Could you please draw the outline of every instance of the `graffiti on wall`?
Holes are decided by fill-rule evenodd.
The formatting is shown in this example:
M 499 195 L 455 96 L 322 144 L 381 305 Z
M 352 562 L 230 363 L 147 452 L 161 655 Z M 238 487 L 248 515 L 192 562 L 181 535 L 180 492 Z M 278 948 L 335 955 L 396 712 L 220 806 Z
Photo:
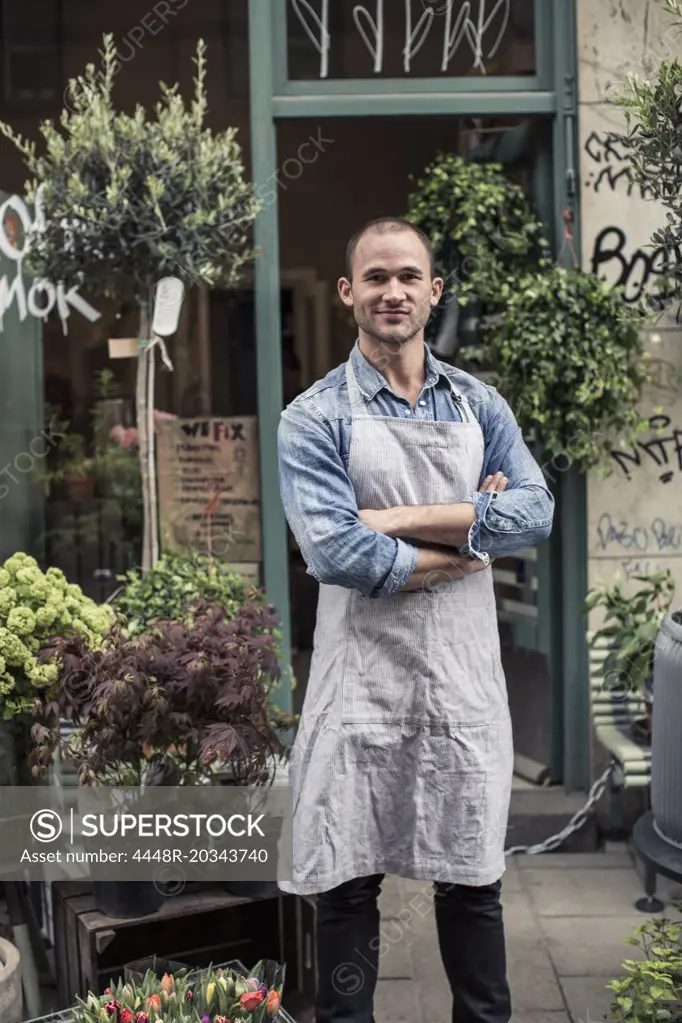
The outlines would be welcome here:
M 663 277 L 682 262 L 682 252 L 677 248 L 672 252 L 662 246 L 655 248 L 634 246 L 625 227 L 618 224 L 606 223 L 595 237 L 591 258 L 590 272 L 603 276 L 615 286 L 622 287 L 625 300 L 630 303 L 639 303 L 653 279 Z M 584 144 L 584 151 L 587 157 L 585 187 L 597 194 L 619 193 L 628 198 L 635 197 L 646 201 L 655 199 L 651 187 L 640 185 L 632 180 L 628 157 L 610 132 L 591 131 Z
M 664 470 L 659 474 L 659 480 L 663 483 L 670 483 L 678 472 L 682 472 L 682 429 L 672 427 L 672 419 L 663 413 L 649 417 L 649 428 L 654 435 L 649 440 L 637 440 L 629 450 L 621 449 L 612 451 L 611 455 L 624 475 L 629 477 L 651 469 L 652 465 Z

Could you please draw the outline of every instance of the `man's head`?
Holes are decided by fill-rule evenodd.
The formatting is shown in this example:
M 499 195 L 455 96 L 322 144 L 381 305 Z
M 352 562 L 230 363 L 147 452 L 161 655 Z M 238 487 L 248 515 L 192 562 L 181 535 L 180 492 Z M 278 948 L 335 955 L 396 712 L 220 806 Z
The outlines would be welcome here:
M 347 276 L 338 280 L 339 293 L 344 304 L 353 310 L 358 329 L 376 341 L 403 345 L 424 331 L 432 310 L 439 300 L 444 284 L 443 279 L 434 277 L 433 252 L 428 238 L 422 231 L 402 218 L 386 217 L 369 222 L 353 236 L 347 247 Z

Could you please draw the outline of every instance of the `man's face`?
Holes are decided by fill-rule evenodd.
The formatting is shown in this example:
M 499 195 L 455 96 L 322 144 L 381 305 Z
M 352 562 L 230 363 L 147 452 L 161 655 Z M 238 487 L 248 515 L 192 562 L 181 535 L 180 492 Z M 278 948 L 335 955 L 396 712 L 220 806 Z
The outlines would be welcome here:
M 339 282 L 339 293 L 345 305 L 352 309 L 357 326 L 369 336 L 383 343 L 405 344 L 421 332 L 428 322 L 432 308 L 438 302 L 444 283 L 439 277 L 432 280 L 428 254 L 420 238 L 410 230 L 380 232 L 370 228 L 360 239 L 354 255 L 352 282 L 343 277 Z

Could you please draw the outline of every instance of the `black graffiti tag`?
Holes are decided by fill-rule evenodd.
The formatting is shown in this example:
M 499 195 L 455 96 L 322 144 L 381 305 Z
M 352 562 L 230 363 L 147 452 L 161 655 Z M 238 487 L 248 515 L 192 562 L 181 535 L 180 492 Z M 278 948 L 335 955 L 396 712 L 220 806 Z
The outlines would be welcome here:
M 641 299 L 647 285 L 652 277 L 663 277 L 679 266 L 682 259 L 682 253 L 678 245 L 671 250 L 661 247 L 647 252 L 639 248 L 629 258 L 625 253 L 627 242 L 625 231 L 618 226 L 607 226 L 600 231 L 595 240 L 591 264 L 592 273 L 598 274 L 607 267 L 611 268 L 616 267 L 619 275 L 617 280 L 612 282 L 615 286 L 623 288 L 623 296 L 626 302 L 635 303 Z
M 675 428 L 666 436 L 656 436 L 647 441 L 637 441 L 629 451 L 620 450 L 611 452 L 611 456 L 614 458 L 625 475 L 630 476 L 633 469 L 643 467 L 642 453 L 650 457 L 657 466 L 668 467 L 659 477 L 662 483 L 669 483 L 673 478 L 675 469 L 682 472 L 682 430 Z M 663 415 L 656 415 L 649 418 L 649 426 L 652 431 L 668 430 L 671 426 L 671 420 L 669 416 Z

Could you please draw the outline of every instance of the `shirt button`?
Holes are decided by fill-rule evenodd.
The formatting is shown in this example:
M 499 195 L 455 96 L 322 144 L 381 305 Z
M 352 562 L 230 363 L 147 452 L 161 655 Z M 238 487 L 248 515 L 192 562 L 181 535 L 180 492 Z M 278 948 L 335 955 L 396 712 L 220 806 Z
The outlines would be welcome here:
M 426 406 L 427 402 L 425 400 L 421 399 L 419 402 L 420 406 Z
M 404 416 L 409 417 L 411 414 L 411 410 L 407 409 L 409 410 L 405 410 Z

